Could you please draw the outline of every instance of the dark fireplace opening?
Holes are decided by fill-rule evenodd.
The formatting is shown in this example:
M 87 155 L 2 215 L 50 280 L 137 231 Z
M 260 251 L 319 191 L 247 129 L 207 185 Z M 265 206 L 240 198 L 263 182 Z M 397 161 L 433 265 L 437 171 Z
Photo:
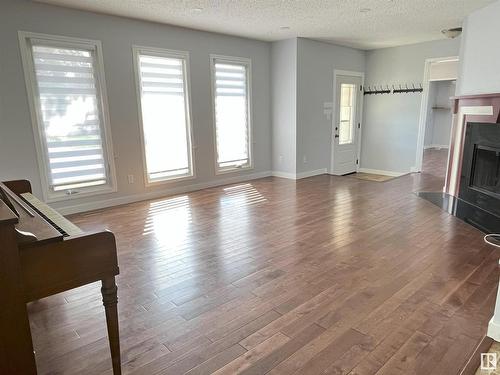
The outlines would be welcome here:
M 485 194 L 491 195 L 499 199 L 500 199 L 500 148 L 491 147 L 482 145 L 475 144 L 474 147 L 471 172 L 470 187 Z

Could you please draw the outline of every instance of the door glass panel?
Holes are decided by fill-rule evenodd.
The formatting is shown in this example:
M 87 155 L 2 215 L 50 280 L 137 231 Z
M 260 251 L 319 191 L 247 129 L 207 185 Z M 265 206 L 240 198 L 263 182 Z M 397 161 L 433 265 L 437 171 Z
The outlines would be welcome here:
M 339 145 L 352 144 L 354 140 L 355 118 L 355 113 L 356 85 L 352 84 L 341 83 L 340 108 L 339 131 Z

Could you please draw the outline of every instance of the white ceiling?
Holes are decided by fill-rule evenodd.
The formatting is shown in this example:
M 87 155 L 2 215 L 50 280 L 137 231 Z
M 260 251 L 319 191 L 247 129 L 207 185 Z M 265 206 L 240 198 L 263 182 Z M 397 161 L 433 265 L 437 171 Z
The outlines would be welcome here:
M 298 36 L 366 49 L 381 48 L 445 38 L 440 34 L 442 29 L 460 26 L 465 16 L 475 10 L 495 1 L 493 0 L 34 0 L 40 2 L 145 20 L 234 35 L 268 41 L 274 41 Z

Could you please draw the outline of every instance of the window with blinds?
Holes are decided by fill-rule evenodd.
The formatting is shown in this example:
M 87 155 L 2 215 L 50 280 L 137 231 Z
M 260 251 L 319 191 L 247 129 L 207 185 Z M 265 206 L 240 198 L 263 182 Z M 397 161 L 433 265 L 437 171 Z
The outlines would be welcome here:
M 27 37 L 25 41 L 31 69 L 30 75 L 32 79 L 33 104 L 36 114 L 36 123 L 40 137 L 40 147 L 44 164 L 48 198 L 92 191 L 97 192 L 111 188 L 112 182 L 108 157 L 108 151 L 105 136 L 102 94 L 100 87 L 102 80 L 97 61 L 97 44 L 79 43 L 34 37 Z
M 138 93 L 140 100 L 140 106 L 146 178 L 148 184 L 193 176 L 190 120 L 187 72 L 187 65 L 188 57 L 187 53 L 143 48 L 134 48 L 138 85 Z
M 251 158 L 250 101 L 250 60 L 244 59 L 212 56 L 212 72 L 216 144 L 217 158 L 217 171 L 220 172 L 236 170 L 251 167 L 252 163 Z

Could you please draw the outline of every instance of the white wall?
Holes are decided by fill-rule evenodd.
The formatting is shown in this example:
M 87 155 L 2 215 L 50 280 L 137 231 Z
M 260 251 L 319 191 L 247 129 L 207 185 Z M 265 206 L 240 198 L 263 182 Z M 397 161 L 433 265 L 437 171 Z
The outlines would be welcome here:
M 362 126 L 362 136 L 361 167 L 371 169 L 393 172 L 404 173 L 410 172 L 416 163 L 416 151 L 418 134 L 420 105 L 422 94 L 418 93 L 409 94 L 367 95 L 364 102 L 364 120 Z M 424 67 L 425 60 L 429 58 L 455 56 L 459 54 L 460 39 L 450 39 L 405 46 L 375 50 L 367 52 L 365 86 L 419 83 L 423 83 Z
M 272 69 L 272 121 L 273 125 L 272 130 L 272 164 L 273 170 L 278 175 L 294 177 L 296 172 L 296 130 L 297 108 L 297 38 L 272 43 L 271 53 Z
M 311 40 L 298 37 L 297 96 L 297 174 L 330 168 L 330 162 L 332 138 L 332 118 L 328 119 L 324 112 L 324 103 L 333 101 L 333 85 L 334 69 L 361 72 L 365 72 L 365 51 Z
M 424 141 L 424 147 L 437 147 L 446 148 L 449 146 L 452 121 L 451 97 L 455 95 L 456 84 L 455 81 L 436 81 L 434 82 L 430 82 L 429 93 L 429 104 L 425 136 Z
M 205 186 L 234 178 L 248 178 L 270 173 L 271 165 L 271 53 L 269 43 L 164 25 L 46 5 L 29 1 L 2 0 L 0 4 L 0 109 L 0 180 L 23 178 L 31 180 L 36 195 L 41 196 L 40 182 L 19 48 L 17 31 L 21 30 L 101 40 L 103 45 L 103 52 L 118 183 L 117 193 L 59 203 L 56 207 L 69 206 L 104 200 L 108 203 L 123 203 L 130 197 L 158 195 L 169 192 Z M 193 123 L 197 179 L 193 181 L 186 181 L 150 188 L 144 187 L 138 120 L 138 112 L 134 82 L 131 48 L 133 44 L 190 51 L 190 64 Z M 254 170 L 218 176 L 214 175 L 214 157 L 209 58 L 209 53 L 250 58 L 252 62 L 253 110 Z M 130 174 L 135 175 L 135 184 L 129 184 L 126 177 Z
M 500 1 L 496 1 L 490 5 L 473 13 L 467 17 L 463 25 L 464 29 L 460 54 L 460 78 L 457 88 L 457 94 L 462 95 L 493 93 L 500 93 L 500 71 L 499 67 L 500 57 L 500 50 L 498 47 L 498 41 L 500 37 Z

